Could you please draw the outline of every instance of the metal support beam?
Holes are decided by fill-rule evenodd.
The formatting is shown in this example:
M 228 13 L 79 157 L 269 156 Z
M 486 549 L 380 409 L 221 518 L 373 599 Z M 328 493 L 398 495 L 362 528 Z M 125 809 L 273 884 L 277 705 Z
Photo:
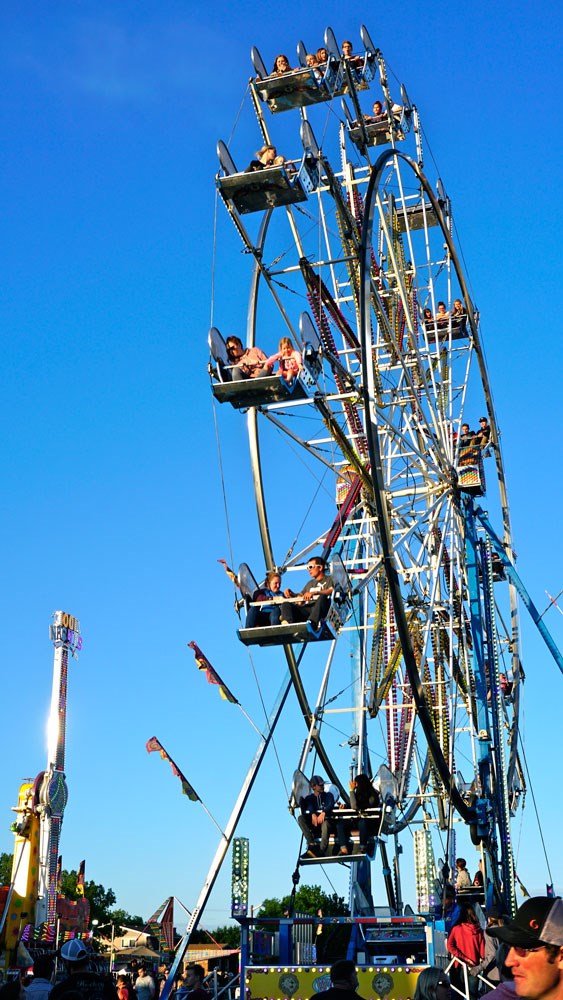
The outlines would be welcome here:
M 214 885 L 229 846 L 272 737 L 292 685 L 291 679 L 286 675 L 275 704 L 267 722 L 266 735 L 262 736 L 226 827 L 225 832 L 221 838 L 196 904 L 193 910 L 184 936 L 177 949 L 175 958 L 160 996 L 160 1000 L 168 1000 L 174 985 L 177 973 L 188 947 L 191 935 L 196 928 Z
M 500 559 L 510 580 L 518 592 L 530 615 L 560 670 L 563 674 L 563 656 L 552 637 L 516 570 L 513 563 L 508 557 L 501 541 L 494 531 L 486 514 L 481 508 L 477 507 L 474 514 L 485 530 L 495 551 Z

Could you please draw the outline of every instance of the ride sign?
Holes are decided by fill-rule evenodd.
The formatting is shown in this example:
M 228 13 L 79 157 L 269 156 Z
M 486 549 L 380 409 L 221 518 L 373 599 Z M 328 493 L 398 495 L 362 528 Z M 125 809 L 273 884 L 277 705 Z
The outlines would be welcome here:
M 81 650 L 83 641 L 80 632 L 80 622 L 73 616 L 61 611 L 56 611 L 53 616 L 55 623 L 49 626 L 49 636 L 52 642 L 60 642 L 68 646 L 74 652 L 78 652 Z

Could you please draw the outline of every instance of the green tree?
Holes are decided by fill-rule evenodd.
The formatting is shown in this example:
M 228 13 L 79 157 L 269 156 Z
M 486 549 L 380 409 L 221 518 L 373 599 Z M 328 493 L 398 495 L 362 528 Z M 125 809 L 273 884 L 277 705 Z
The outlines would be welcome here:
M 296 892 L 292 912 L 315 916 L 321 911 L 323 917 L 340 916 L 348 916 L 350 911 L 344 899 L 335 893 L 327 894 L 317 885 L 302 885 Z M 333 926 L 324 926 L 321 933 L 315 936 L 318 962 L 322 962 L 346 956 L 351 929 L 349 924 L 338 924 Z M 271 898 L 264 901 L 259 909 L 258 917 L 281 917 L 289 912 L 290 898 L 289 894 L 281 899 Z M 272 930 L 272 925 L 262 925 L 265 930 Z
M 316 915 L 320 909 L 324 916 L 348 916 L 350 911 L 344 899 L 335 893 L 327 894 L 317 885 L 302 885 L 296 892 L 293 907 L 294 913 L 302 913 Z M 274 897 L 264 900 L 259 910 L 259 915 L 263 917 L 282 917 L 289 909 L 291 896 L 287 895 L 280 899 Z
M 122 908 L 117 908 L 110 911 L 109 918 L 109 922 L 118 928 L 126 927 L 138 930 L 142 930 L 146 923 L 140 915 L 132 915 Z
M 9 886 L 11 882 L 11 875 L 13 858 L 13 854 L 2 852 L 0 855 L 0 886 Z

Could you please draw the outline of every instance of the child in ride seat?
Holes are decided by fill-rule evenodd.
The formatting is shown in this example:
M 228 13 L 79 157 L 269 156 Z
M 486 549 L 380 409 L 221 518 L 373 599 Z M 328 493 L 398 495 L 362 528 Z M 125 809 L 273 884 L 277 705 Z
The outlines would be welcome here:
M 267 365 L 273 368 L 274 364 L 279 361 L 280 366 L 277 372 L 287 383 L 291 383 L 302 368 L 302 357 L 300 352 L 294 349 L 291 339 L 288 337 L 281 337 L 279 344 L 279 349 L 277 353 L 268 358 Z

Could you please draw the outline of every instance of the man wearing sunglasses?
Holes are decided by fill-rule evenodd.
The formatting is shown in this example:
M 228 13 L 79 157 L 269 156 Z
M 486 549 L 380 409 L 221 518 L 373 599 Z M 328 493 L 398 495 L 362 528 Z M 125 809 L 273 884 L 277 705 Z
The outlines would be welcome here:
M 561 897 L 533 897 L 524 902 L 511 922 L 506 925 L 487 929 L 489 935 L 506 943 L 510 948 L 504 964 L 510 968 L 514 979 L 516 995 L 531 1000 L 563 1000 L 563 902 Z
M 284 592 L 284 596 L 293 598 L 298 597 L 302 599 L 297 603 L 283 603 L 281 607 L 281 621 L 285 624 L 290 624 L 306 621 L 309 629 L 313 635 L 318 635 L 322 630 L 322 620 L 326 617 L 330 604 L 330 597 L 334 588 L 333 578 L 326 573 L 326 563 L 322 557 L 311 557 L 308 562 L 307 568 L 311 578 L 297 595 L 288 587 Z

